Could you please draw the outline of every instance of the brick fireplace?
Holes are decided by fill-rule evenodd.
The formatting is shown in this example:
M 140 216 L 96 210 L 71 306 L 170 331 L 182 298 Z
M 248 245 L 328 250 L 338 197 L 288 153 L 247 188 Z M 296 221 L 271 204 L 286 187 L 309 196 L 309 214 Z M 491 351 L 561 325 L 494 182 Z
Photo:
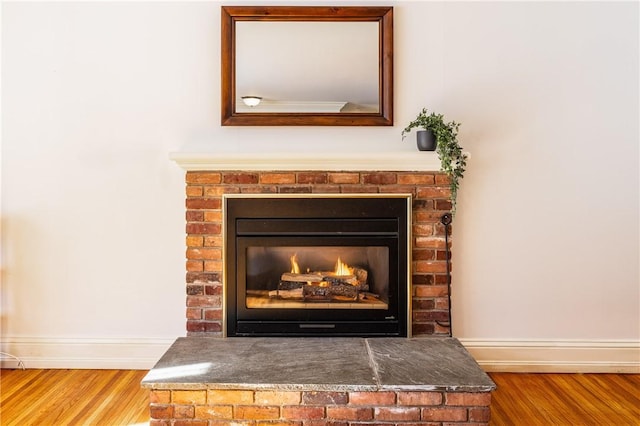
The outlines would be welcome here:
M 187 337 L 178 338 L 143 381 L 142 386 L 150 390 L 150 424 L 155 425 L 339 426 L 374 425 L 487 425 L 490 419 L 491 391 L 496 387 L 456 338 L 450 336 L 446 242 L 441 217 L 451 209 L 448 178 L 437 171 L 439 163 L 435 154 L 399 153 L 361 156 L 355 154 L 338 159 L 313 155 L 282 159 L 279 155 L 242 157 L 237 155 L 186 154 L 173 157 L 186 171 Z M 411 337 L 224 337 L 224 279 L 223 202 L 230 197 L 224 194 L 411 194 L 409 251 L 411 255 L 409 278 Z
M 336 194 L 407 193 L 412 195 L 411 278 L 411 332 L 413 336 L 442 336 L 450 334 L 446 255 L 444 228 L 439 219 L 451 208 L 448 178 L 443 173 L 428 171 L 317 170 L 193 170 L 186 173 L 186 271 L 186 303 L 187 331 L 189 336 L 223 336 L 223 278 L 222 195 L 227 194 Z

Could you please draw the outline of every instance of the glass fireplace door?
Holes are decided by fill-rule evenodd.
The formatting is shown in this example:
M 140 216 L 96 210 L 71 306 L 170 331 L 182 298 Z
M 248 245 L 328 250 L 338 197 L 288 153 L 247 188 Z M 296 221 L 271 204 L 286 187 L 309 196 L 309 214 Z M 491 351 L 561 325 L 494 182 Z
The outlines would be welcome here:
M 268 246 L 264 245 L 252 246 L 250 242 L 241 241 L 240 247 L 247 245 L 244 256 L 246 260 L 245 273 L 239 281 L 246 283 L 244 309 L 389 309 L 389 249 L 388 245 L 348 246 L 289 246 Z M 371 244 L 381 244 L 380 240 Z

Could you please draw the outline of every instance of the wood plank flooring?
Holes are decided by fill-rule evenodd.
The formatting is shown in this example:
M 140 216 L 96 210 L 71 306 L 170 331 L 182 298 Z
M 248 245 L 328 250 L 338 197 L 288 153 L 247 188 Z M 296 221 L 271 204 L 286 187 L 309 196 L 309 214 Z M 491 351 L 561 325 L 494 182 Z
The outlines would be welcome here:
M 490 375 L 498 387 L 492 398 L 492 425 L 553 425 L 636 426 L 640 425 L 640 375 L 596 374 L 538 374 L 492 373 Z
M 139 386 L 147 371 L 112 370 L 0 370 L 0 424 L 4 426 L 48 425 L 87 425 L 128 426 L 148 424 L 148 391 Z M 493 393 L 491 425 L 555 425 L 640 426 L 640 375 L 592 374 L 534 374 L 490 373 L 499 388 Z
M 149 422 L 149 406 L 148 390 L 140 388 L 140 382 L 147 372 L 134 370 L 2 370 L 0 374 L 0 422 L 1 426 L 52 425 L 143 425 Z

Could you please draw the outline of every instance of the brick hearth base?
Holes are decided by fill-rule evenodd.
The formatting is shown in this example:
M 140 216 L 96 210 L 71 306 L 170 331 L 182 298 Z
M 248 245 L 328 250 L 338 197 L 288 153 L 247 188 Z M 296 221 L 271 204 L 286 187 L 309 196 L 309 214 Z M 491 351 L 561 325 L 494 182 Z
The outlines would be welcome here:
M 151 420 L 150 425 L 181 425 L 202 426 L 225 425 L 285 426 L 344 426 L 367 425 L 389 426 L 400 425 L 487 425 L 490 418 L 491 393 L 485 392 L 432 392 L 410 391 L 390 392 L 386 391 L 362 392 L 244 390 L 232 389 L 191 390 L 186 389 L 152 390 L 150 394 L 151 405 L 150 410 Z

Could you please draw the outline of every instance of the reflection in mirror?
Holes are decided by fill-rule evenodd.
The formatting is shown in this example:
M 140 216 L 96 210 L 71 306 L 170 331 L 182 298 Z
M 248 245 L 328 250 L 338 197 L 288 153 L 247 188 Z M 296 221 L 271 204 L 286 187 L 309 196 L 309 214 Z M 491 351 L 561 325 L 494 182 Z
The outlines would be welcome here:
M 378 24 L 374 22 L 282 22 L 245 21 L 236 23 L 236 112 L 312 112 L 337 113 L 342 112 L 365 113 L 375 113 L 379 112 L 378 73 Z M 239 98 L 261 97 L 260 103 L 249 107 Z M 291 34 L 304 34 L 304 37 L 292 37 Z
M 393 125 L 393 32 L 391 7 L 336 7 L 290 6 L 265 7 L 253 6 L 222 6 L 222 42 L 221 75 L 222 125 Z

